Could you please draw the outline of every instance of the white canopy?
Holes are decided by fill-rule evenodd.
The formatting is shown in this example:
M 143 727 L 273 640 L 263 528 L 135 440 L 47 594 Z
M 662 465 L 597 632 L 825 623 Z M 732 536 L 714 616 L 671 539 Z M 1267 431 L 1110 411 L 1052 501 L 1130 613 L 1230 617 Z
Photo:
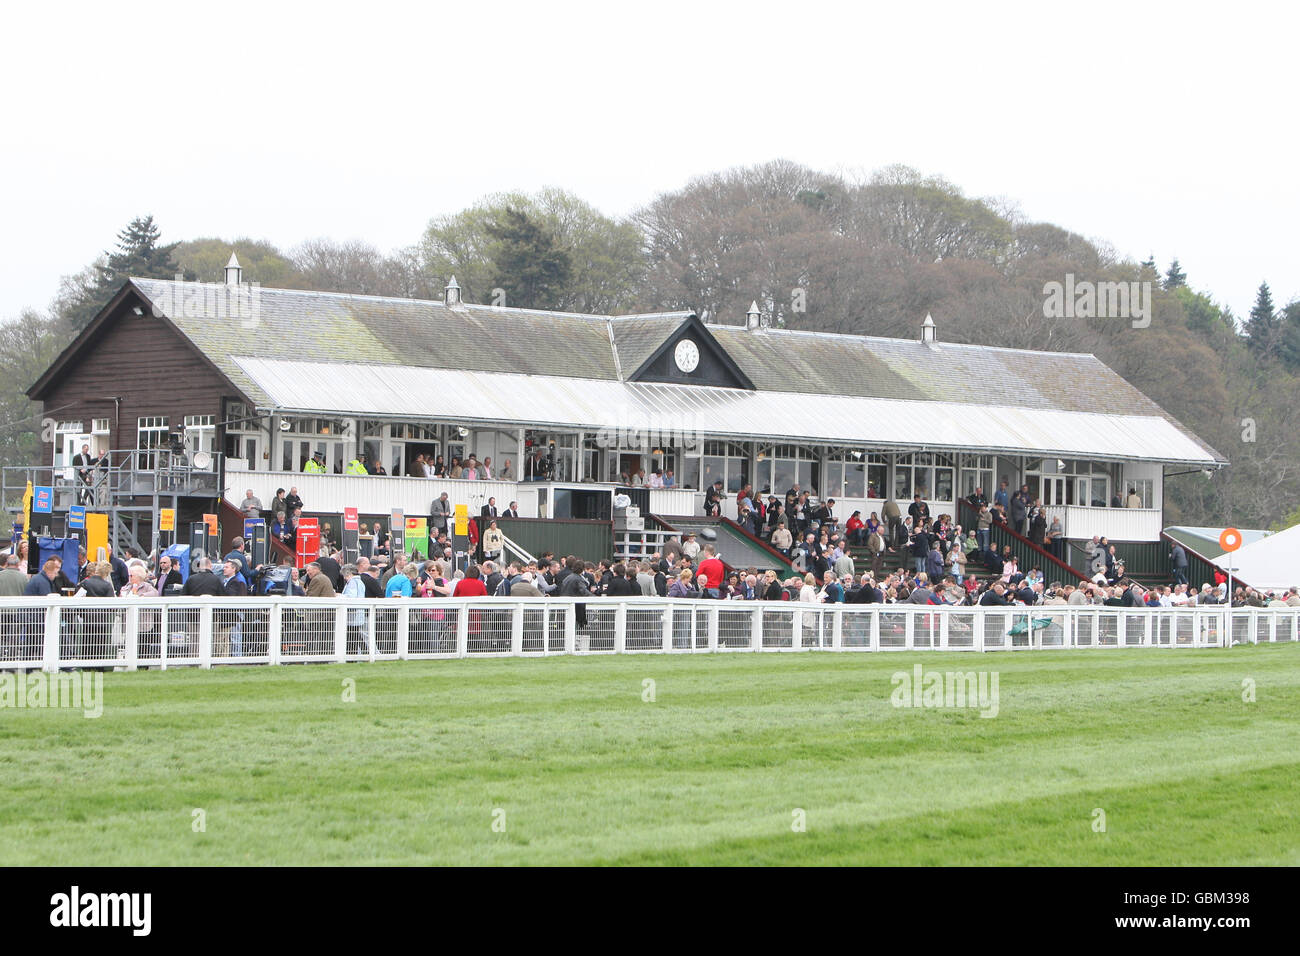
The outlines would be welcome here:
M 1210 559 L 1225 570 L 1231 565 L 1234 578 L 1239 577 L 1255 589 L 1280 590 L 1300 585 L 1300 525 L 1295 525 L 1283 531 L 1263 538 L 1240 548 L 1230 555 L 1224 554 Z
M 688 385 L 636 383 L 536 375 L 520 375 L 439 368 L 290 361 L 233 356 L 235 362 L 273 402 L 275 412 L 425 419 L 436 406 L 439 418 L 489 425 L 688 432 L 712 437 L 893 447 L 1214 465 L 1214 459 L 1175 425 L 1160 417 L 958 403 L 735 389 Z

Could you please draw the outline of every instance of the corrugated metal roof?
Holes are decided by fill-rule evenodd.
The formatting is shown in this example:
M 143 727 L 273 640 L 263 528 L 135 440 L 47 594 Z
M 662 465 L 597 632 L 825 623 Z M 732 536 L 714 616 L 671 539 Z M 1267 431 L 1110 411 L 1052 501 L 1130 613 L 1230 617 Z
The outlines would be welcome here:
M 968 452 L 1049 455 L 1212 465 L 1214 458 L 1173 424 L 1158 415 L 1130 415 L 923 400 L 868 398 L 850 395 L 746 390 L 671 384 L 631 383 L 550 375 L 524 375 L 408 366 L 289 361 L 234 355 L 232 361 L 269 401 L 267 407 L 286 412 L 424 419 L 431 417 L 430 396 L 436 396 L 436 417 L 468 423 L 513 424 L 524 421 L 543 426 L 588 430 L 631 428 L 695 432 L 704 437 L 768 437 L 777 442 L 808 442 L 868 447 L 950 449 Z
M 315 387 L 334 387 L 341 366 L 355 363 L 389 369 L 389 374 L 422 389 L 427 378 L 390 371 L 453 368 L 475 373 L 585 380 L 588 394 L 608 392 L 595 384 L 619 385 L 687 321 L 690 311 L 610 317 L 469 305 L 451 308 L 438 301 L 259 288 L 254 320 L 227 319 L 213 310 L 225 286 L 133 278 L 133 282 L 256 406 L 282 405 L 232 358 L 232 348 L 241 356 L 275 362 L 317 362 L 332 366 Z M 792 402 L 822 415 L 845 399 L 906 404 L 859 406 L 850 414 L 897 414 L 907 408 L 907 446 L 977 447 L 961 435 L 981 429 L 1007 436 L 1004 449 L 1023 447 L 1045 428 L 1056 435 L 1058 413 L 1075 413 L 1123 433 L 1143 433 L 1142 418 L 1161 418 L 1185 441 L 1164 443 L 1170 450 L 1191 443 L 1196 455 L 1124 454 L 1137 459 L 1199 462 L 1226 460 L 1093 355 L 1041 352 L 841 334 L 709 325 L 708 331 L 767 400 L 745 406 L 769 408 L 774 421 Z M 446 393 L 409 391 L 408 405 L 444 414 Z M 717 414 L 736 414 L 736 398 L 710 400 L 701 394 L 698 401 L 732 410 Z M 531 419 L 538 413 L 531 408 L 507 420 Z M 888 422 L 871 422 L 871 435 L 888 429 Z M 1053 443 L 1031 448 L 1044 454 L 1060 450 Z M 614 389 L 611 400 L 626 402 L 631 394 Z M 680 395 L 673 404 L 691 405 L 696 399 Z M 808 437 L 792 422 L 789 437 Z M 995 415 L 995 422 L 978 423 L 979 415 Z M 1098 414 L 1101 407 L 1117 410 L 1115 414 Z

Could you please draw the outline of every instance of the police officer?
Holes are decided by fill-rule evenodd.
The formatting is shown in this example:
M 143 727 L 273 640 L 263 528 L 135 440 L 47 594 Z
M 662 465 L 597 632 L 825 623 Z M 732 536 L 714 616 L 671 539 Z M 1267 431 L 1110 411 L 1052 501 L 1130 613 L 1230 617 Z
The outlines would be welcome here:
M 324 453 L 318 450 L 314 452 L 312 458 L 305 463 L 303 470 L 306 473 L 316 473 L 325 474 L 324 459 Z
M 365 476 L 369 474 L 365 464 L 367 456 L 364 452 L 357 457 L 354 457 L 348 465 L 346 469 L 346 474 Z

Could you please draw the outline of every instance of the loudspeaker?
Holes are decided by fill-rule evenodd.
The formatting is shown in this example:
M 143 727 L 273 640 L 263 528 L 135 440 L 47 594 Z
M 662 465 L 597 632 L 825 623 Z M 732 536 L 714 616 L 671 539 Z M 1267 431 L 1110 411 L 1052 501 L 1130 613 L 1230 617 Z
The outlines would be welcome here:
M 191 574 L 199 569 L 198 560 L 205 556 L 210 556 L 210 551 L 213 545 L 207 523 L 200 521 L 191 523 L 190 540 L 190 566 Z
M 246 522 L 245 529 L 246 546 L 252 566 L 255 568 L 268 563 L 269 543 L 269 531 L 265 522 L 260 520 L 256 522 Z

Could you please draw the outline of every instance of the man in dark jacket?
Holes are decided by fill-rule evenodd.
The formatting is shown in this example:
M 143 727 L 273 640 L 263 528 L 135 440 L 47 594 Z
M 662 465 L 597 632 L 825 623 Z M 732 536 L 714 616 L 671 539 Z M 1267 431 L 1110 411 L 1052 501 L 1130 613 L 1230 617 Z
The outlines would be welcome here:
M 367 557 L 360 557 L 357 562 L 358 571 L 365 593 L 365 598 L 384 598 L 384 592 L 378 576 L 378 569 Z
M 566 568 L 567 572 L 559 584 L 559 597 L 592 597 L 588 583 L 583 573 L 583 562 L 579 559 L 571 556 L 567 561 Z M 587 622 L 585 604 L 579 602 L 575 607 L 575 620 L 577 628 L 586 628 Z
M 1007 606 L 1009 602 L 1005 599 L 1004 595 L 1005 589 L 1001 583 L 997 582 L 988 590 L 984 594 L 977 603 L 981 606 Z
M 605 591 L 605 596 L 612 597 L 626 597 L 641 596 L 641 591 L 634 578 L 629 580 L 625 564 L 619 563 L 614 565 L 611 571 L 612 576 Z
M 181 592 L 183 596 L 205 596 L 218 597 L 223 596 L 224 592 L 220 578 L 212 572 L 212 563 L 210 558 L 204 556 L 199 559 L 199 569 L 192 571 L 184 585 Z

